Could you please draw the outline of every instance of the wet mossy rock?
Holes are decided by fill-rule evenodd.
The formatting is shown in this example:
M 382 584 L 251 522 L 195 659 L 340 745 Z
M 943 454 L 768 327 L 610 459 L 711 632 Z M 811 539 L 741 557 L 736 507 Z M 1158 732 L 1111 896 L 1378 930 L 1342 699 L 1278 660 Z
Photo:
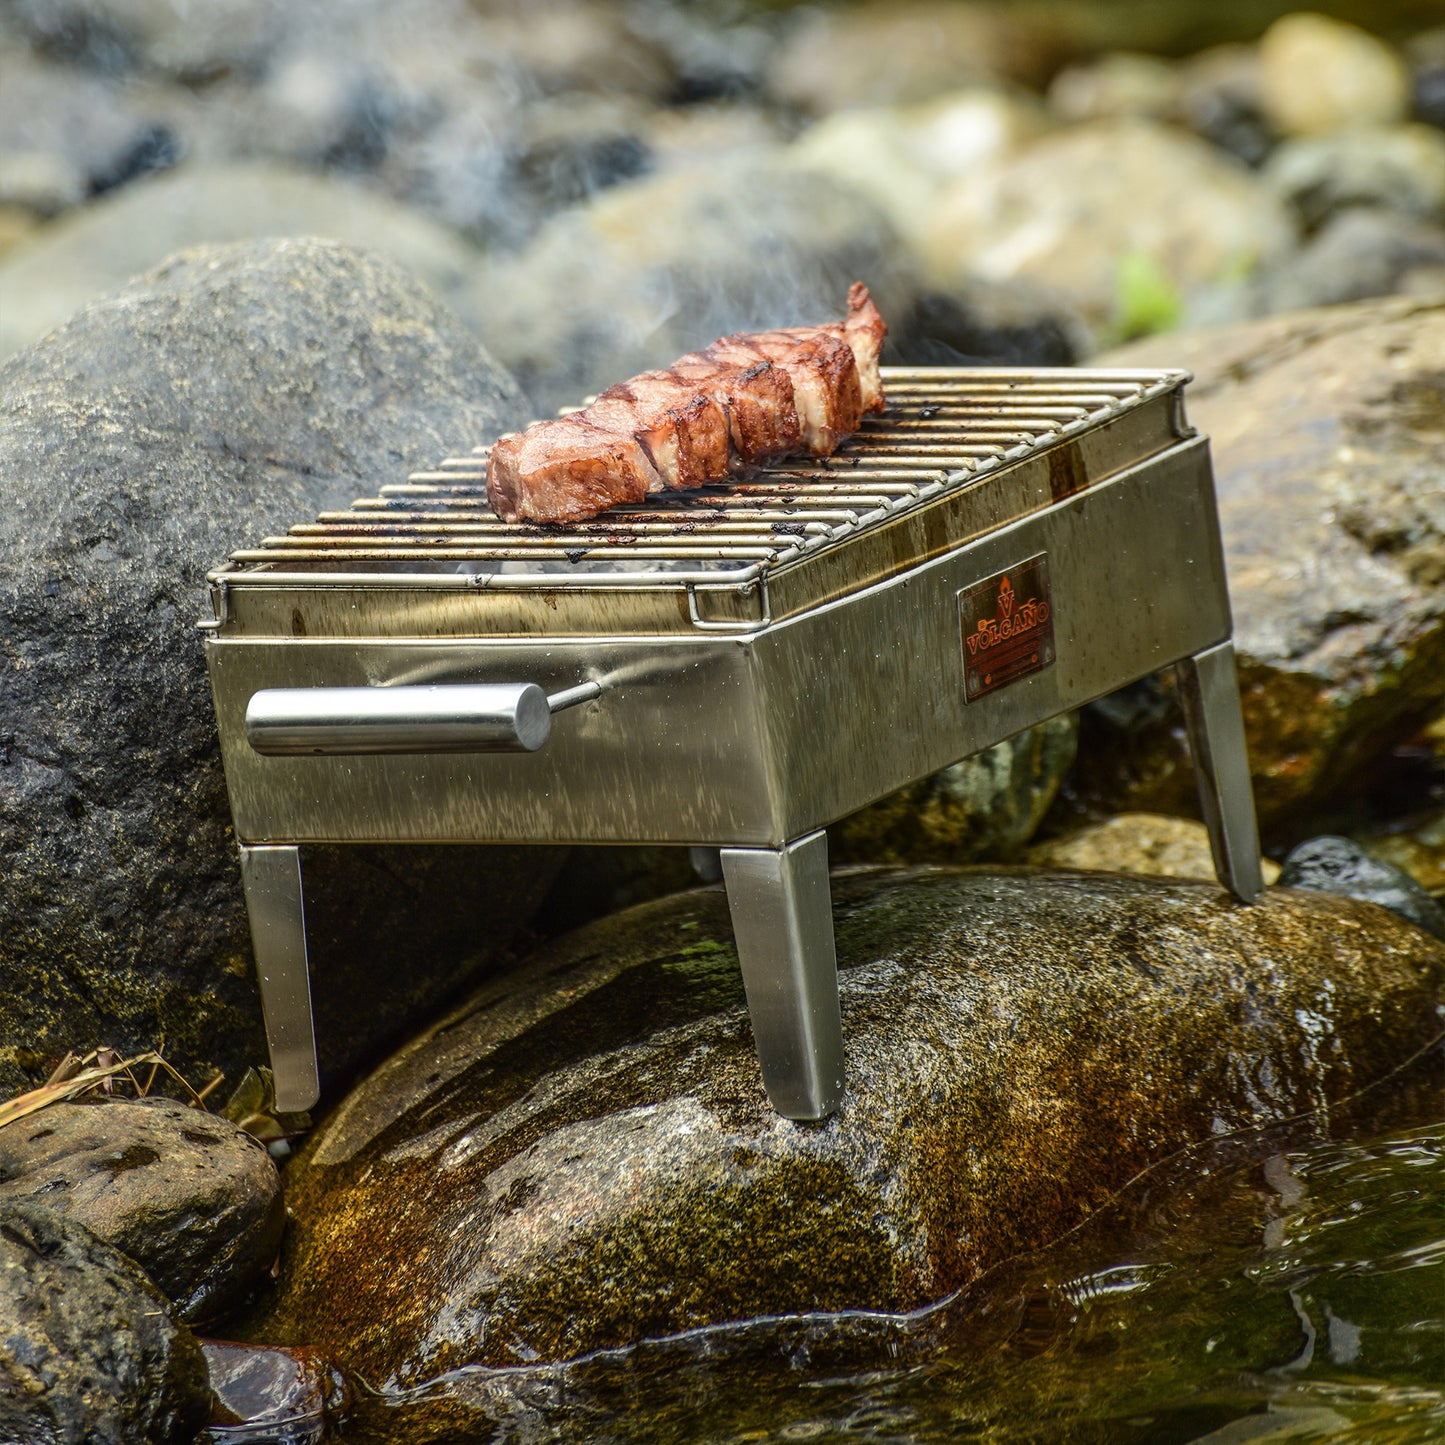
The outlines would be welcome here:
M 324 1346 L 378 1385 L 402 1386 L 472 1362 L 498 1366 L 559 1358 L 729 1319 L 812 1310 L 907 1310 L 937 1299 L 1008 1257 L 1058 1238 L 1142 1169 L 1185 1145 L 1327 1105 L 1380 1078 L 1439 1031 L 1445 947 L 1389 912 L 1352 901 L 1275 889 L 1247 908 L 1210 885 L 1027 870 L 924 869 L 837 874 L 834 887 L 849 1084 L 839 1114 L 818 1126 L 788 1122 L 770 1112 L 761 1090 L 723 893 L 706 889 L 643 905 L 560 940 L 403 1050 L 349 1096 L 291 1168 L 286 1186 L 293 1215 L 279 1291 L 254 1337 Z
M 1329 818 L 1341 799 L 1359 796 L 1362 772 L 1438 714 L 1445 666 L 1445 502 L 1440 483 L 1445 433 L 1445 303 L 1396 298 L 1287 315 L 1233 327 L 1163 336 L 1100 359 L 1109 366 L 1185 366 L 1197 375 L 1186 396 L 1190 420 L 1211 437 L 1256 798 L 1266 830 L 1294 841 L 1302 824 Z M 1192 812 L 1194 787 L 1177 709 L 1132 725 L 1112 725 L 1096 711 L 1086 715 L 1077 770 L 1066 787 L 1100 811 Z
M 191 250 L 86 310 L 0 367 L 0 951 L 0 1095 L 19 1086 L 68 1048 L 157 1046 L 201 1082 L 213 1064 L 234 1073 L 264 1056 L 249 940 L 200 635 L 205 573 L 234 549 L 366 493 L 455 448 L 516 424 L 527 411 L 513 382 L 429 295 L 392 263 L 329 242 L 287 239 Z M 557 860 L 534 852 L 360 848 L 313 858 L 308 896 L 324 1071 L 343 1074 L 420 1018 L 533 908 Z
M 906 863 L 951 863 L 1014 860 L 1040 824 L 1075 759 L 1078 726 L 1075 715 L 1067 714 L 1047 721 L 923 779 L 843 819 L 829 830 L 830 856 L 837 862 Z
M 137 1262 L 189 1323 L 214 1319 L 237 1305 L 275 1259 L 285 1221 L 277 1168 L 264 1147 L 229 1121 L 168 1099 L 82 1101 L 55 1105 L 0 1130 L 0 1203 L 29 1198 L 79 1222 Z
M 79 1224 L 33 1202 L 0 1202 L 0 1440 L 9 1445 L 189 1445 L 208 1418 L 211 1394 L 202 1349 L 189 1330 L 172 1319 L 165 1298 L 129 1258 Z

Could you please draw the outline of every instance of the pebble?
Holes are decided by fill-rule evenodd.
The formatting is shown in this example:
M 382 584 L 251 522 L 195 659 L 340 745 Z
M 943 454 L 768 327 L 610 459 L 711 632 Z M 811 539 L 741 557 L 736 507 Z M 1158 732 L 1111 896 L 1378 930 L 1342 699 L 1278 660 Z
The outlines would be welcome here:
M 235 1307 L 275 1260 L 284 1222 L 280 1182 L 275 1165 L 263 1146 L 226 1120 L 174 1101 L 158 1099 L 58 1103 L 0 1131 L 0 1202 L 32 1198 L 81 1223 L 136 1261 L 174 1304 L 178 1317 L 190 1322 L 216 1317 Z
M 1323 135 L 1351 127 L 1394 124 L 1406 120 L 1410 106 L 1410 76 L 1402 57 L 1384 42 L 1354 25 L 1318 14 L 1302 12 L 1280 18 L 1266 31 L 1260 42 L 1262 108 L 1272 124 L 1285 136 Z
M 1021 278 L 1051 289 L 1080 312 L 1099 335 L 1129 329 L 1135 308 L 1127 275 L 1146 271 L 1156 291 L 1172 298 L 1176 315 L 1196 294 L 1242 284 L 1252 267 L 1292 250 L 1295 226 L 1287 209 L 1252 172 L 1197 137 L 1154 122 L 1129 118 L 1080 124 L 1044 136 L 980 166 L 945 191 L 924 222 L 920 243 L 932 279 L 945 287 L 965 273 L 993 280 Z M 1150 196 L 1149 207 L 1118 204 L 1120 195 Z
M 188 1329 L 173 1318 L 167 1300 L 132 1260 L 79 1223 L 35 1202 L 0 1201 L 0 1442 L 19 1445 L 190 1445 L 209 1416 L 210 1393 L 202 1350 Z
M 1048 104 L 1064 120 L 1075 123 L 1090 120 L 1132 116 L 1160 119 L 1168 117 L 1177 107 L 1180 88 L 1179 67 L 1157 56 L 1117 51 L 1090 62 L 1065 68 L 1051 81 L 1047 93 Z
M 1399 126 L 1362 128 L 1284 142 L 1271 156 L 1263 171 L 1266 181 L 1294 208 L 1308 227 L 1315 228 L 1332 215 L 1353 206 L 1378 207 L 1422 220 L 1445 221 L 1445 132 L 1419 122 Z
M 1279 879 L 1280 886 L 1316 891 L 1375 904 L 1391 910 L 1437 938 L 1445 939 L 1445 909 L 1403 868 L 1371 854 L 1350 838 L 1323 835 L 1298 845 L 1285 858 Z
M 1216 877 L 1209 837 L 1206 827 L 1196 820 L 1148 813 L 1122 813 L 1063 836 L 1033 845 L 1028 851 L 1027 860 L 1034 865 L 1215 881 Z M 1277 881 L 1280 866 L 1266 857 L 1261 864 L 1266 885 Z

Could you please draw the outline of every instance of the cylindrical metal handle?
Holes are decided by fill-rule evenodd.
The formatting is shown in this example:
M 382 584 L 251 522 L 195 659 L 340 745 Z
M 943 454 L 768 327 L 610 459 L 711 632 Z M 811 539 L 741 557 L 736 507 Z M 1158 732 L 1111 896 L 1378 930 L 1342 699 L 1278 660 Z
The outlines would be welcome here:
M 550 700 L 538 685 L 522 684 L 464 684 L 266 689 L 254 693 L 248 704 L 244 728 L 254 751 L 271 756 L 537 751 L 549 738 L 553 711 L 598 695 L 598 684 L 582 684 Z

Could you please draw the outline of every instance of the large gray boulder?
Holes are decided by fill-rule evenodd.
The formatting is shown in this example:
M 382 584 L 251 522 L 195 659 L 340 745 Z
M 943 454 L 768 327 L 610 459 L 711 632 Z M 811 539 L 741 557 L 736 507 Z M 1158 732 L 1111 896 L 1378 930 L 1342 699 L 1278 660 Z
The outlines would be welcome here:
M 238 1304 L 275 1259 L 284 1223 L 280 1181 L 275 1165 L 264 1146 L 229 1121 L 172 1100 L 157 1098 L 55 1104 L 0 1131 L 0 1204 L 31 1198 L 82 1224 L 136 1261 L 171 1301 L 179 1317 L 190 1323 L 216 1318 Z
M 0 1090 L 13 1089 L 71 1046 L 162 1047 L 185 1071 L 238 1070 L 264 1057 L 248 933 L 199 633 L 205 573 L 235 548 L 375 489 L 454 448 L 516 424 L 527 411 L 513 382 L 438 303 L 392 263 L 320 240 L 247 243 L 189 252 L 84 312 L 0 370 L 0 769 Z M 556 860 L 542 852 L 352 848 L 314 857 L 308 894 L 324 1070 L 335 1078 L 419 1017 L 505 939 L 538 899 Z
M 1439 455 L 1445 438 L 1445 302 L 1398 298 L 1293 314 L 1226 328 L 1161 336 L 1100 358 L 1102 365 L 1186 367 L 1197 376 L 1186 396 L 1191 421 L 1211 437 L 1256 797 L 1266 829 L 1292 842 L 1311 821 L 1357 810 L 1363 779 L 1390 751 L 1439 714 L 1445 659 L 1445 508 Z M 1070 785 L 1084 802 L 1103 811 L 1192 812 L 1194 786 L 1176 710 L 1116 708 L 1086 716 L 1078 766 Z
M 1292 1117 L 1354 1094 L 1437 1034 L 1445 947 L 1388 911 L 1347 900 L 1274 889 L 1247 908 L 1211 885 L 1088 874 L 937 869 L 836 875 L 833 882 L 849 1085 L 837 1115 L 818 1125 L 779 1119 L 762 1093 L 723 894 L 713 889 L 644 905 L 562 939 L 395 1055 L 326 1121 L 287 1175 L 293 1222 L 278 1295 L 256 1338 L 321 1344 L 367 1378 L 400 1388 L 463 1365 L 548 1361 L 722 1321 L 823 1310 L 908 1311 L 949 1294 L 1005 1260 L 1053 1241 L 1104 1206 L 1131 1177 L 1188 1144 Z
M 250 162 L 190 166 L 126 186 L 36 232 L 0 262 L 0 357 L 7 356 L 55 328 L 83 306 L 119 288 L 132 277 L 158 265 L 173 252 L 197 246 L 263 238 L 319 236 L 388 256 L 454 308 L 468 304 L 469 291 L 480 262 L 479 253 L 456 232 L 354 183 L 306 172 L 278 162 Z
M 189 1445 L 208 1418 L 211 1394 L 201 1347 L 187 1329 L 173 1321 L 165 1298 L 130 1259 L 80 1225 L 36 1203 L 0 1202 L 0 1440 L 15 1445 L 139 1445 Z

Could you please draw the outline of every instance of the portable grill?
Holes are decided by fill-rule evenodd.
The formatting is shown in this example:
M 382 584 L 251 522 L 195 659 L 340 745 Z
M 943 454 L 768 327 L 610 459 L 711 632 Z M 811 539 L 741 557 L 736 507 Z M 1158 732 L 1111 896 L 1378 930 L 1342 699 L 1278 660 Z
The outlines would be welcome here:
M 884 369 L 889 407 L 827 461 L 796 458 L 701 492 L 669 495 L 568 528 L 502 523 L 486 508 L 484 447 L 246 550 L 212 574 L 206 647 L 280 1108 L 306 1108 L 318 1095 L 299 844 L 383 841 L 690 845 L 701 872 L 724 879 L 765 1087 L 776 1110 L 795 1119 L 823 1118 L 838 1105 L 844 1070 L 824 826 L 918 778 L 1174 663 L 1219 880 L 1247 901 L 1263 886 L 1207 441 L 1184 420 L 1184 371 Z

